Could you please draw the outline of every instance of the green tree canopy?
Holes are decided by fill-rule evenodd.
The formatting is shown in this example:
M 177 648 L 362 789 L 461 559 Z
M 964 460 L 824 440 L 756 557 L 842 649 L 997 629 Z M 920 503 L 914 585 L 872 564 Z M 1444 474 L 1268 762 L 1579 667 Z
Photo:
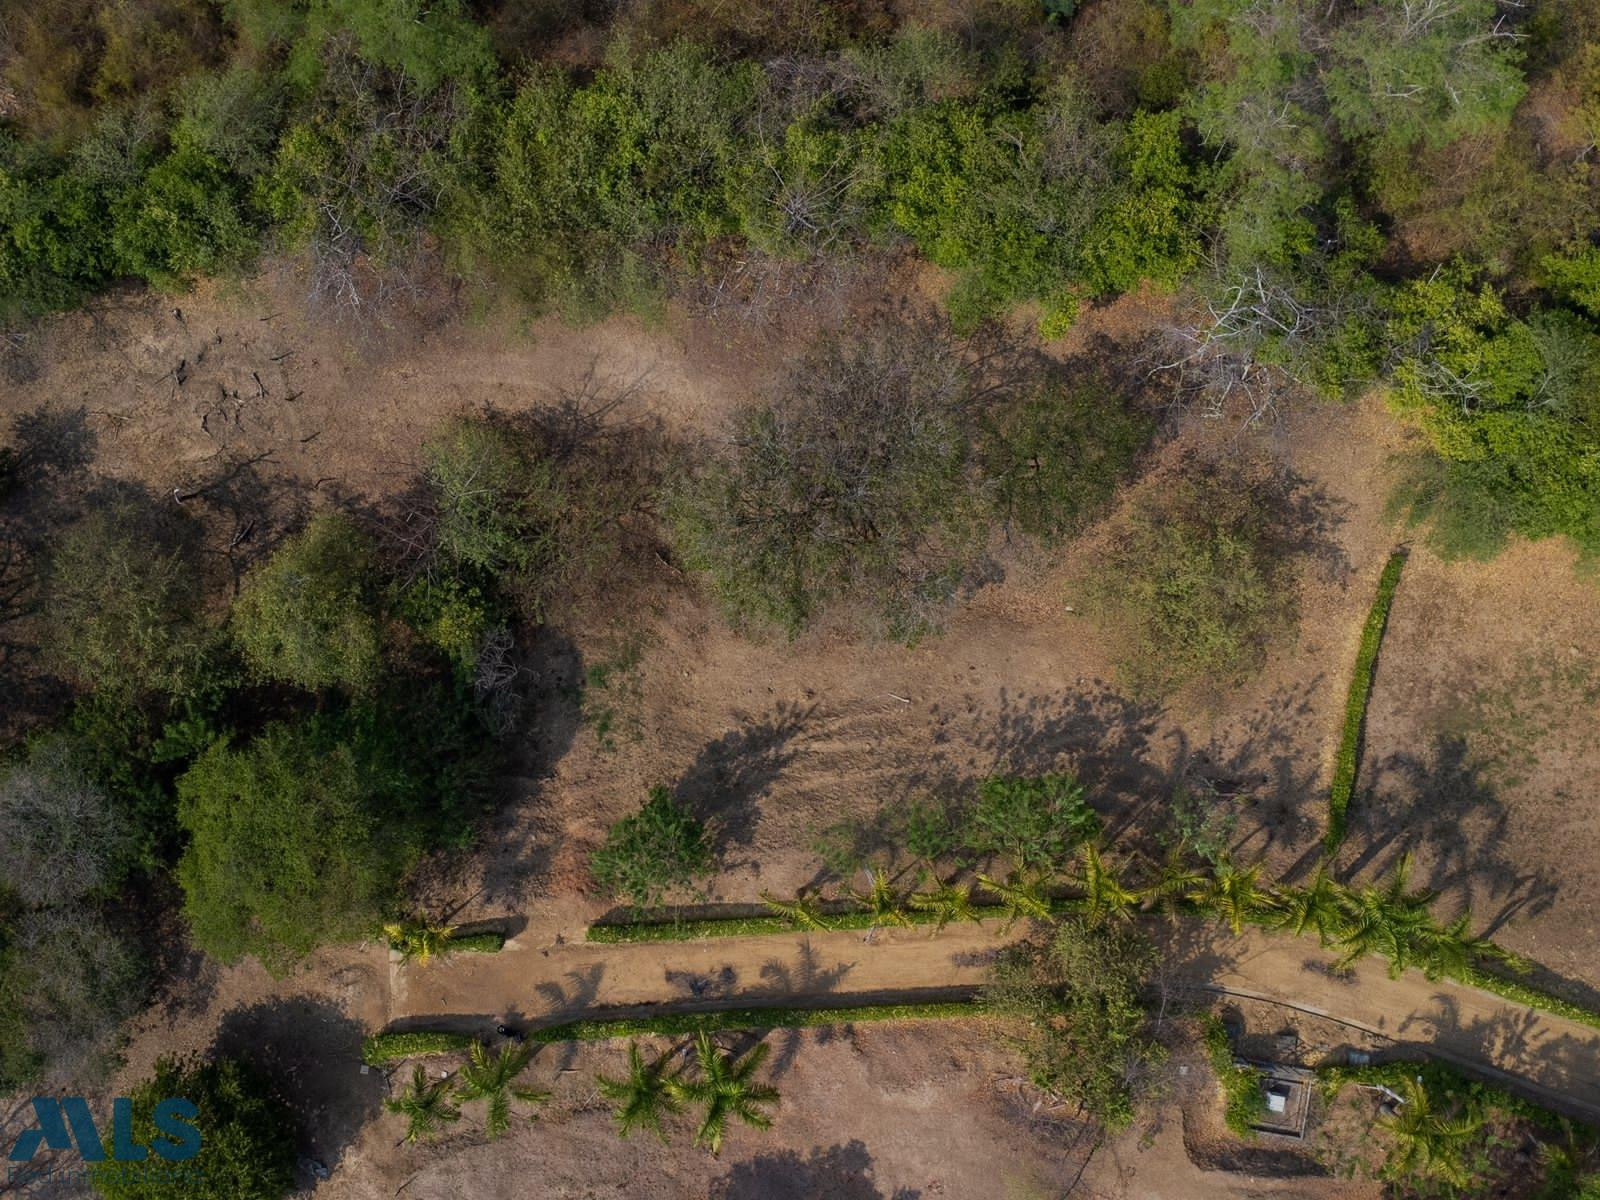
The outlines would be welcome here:
M 327 512 L 313 519 L 304 531 L 279 547 L 269 560 L 247 578 L 232 611 L 232 632 L 249 664 L 265 676 L 312 690 L 339 687 L 362 692 L 376 683 L 382 664 L 381 626 L 374 588 L 374 567 L 370 542 L 347 516 Z
M 396 900 L 400 878 L 412 861 L 420 838 L 388 818 L 409 781 L 383 749 L 351 739 L 330 720 L 320 717 L 295 724 L 275 724 L 241 747 L 218 741 L 178 780 L 178 817 L 191 839 L 176 869 L 196 942 L 224 962 L 252 953 L 274 968 L 284 966 L 324 942 L 359 939 L 371 933 Z

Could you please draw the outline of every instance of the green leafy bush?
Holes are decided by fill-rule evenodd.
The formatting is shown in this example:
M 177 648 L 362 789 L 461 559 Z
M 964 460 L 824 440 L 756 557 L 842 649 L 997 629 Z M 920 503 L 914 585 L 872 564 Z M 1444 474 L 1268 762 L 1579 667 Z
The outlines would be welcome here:
M 1119 666 L 1135 689 L 1146 694 L 1165 692 L 1199 678 L 1218 686 L 1235 681 L 1259 667 L 1273 641 L 1291 631 L 1298 613 L 1297 578 L 1303 530 L 1282 482 L 1269 475 L 1221 465 L 1205 467 L 1191 461 L 1174 477 L 1143 494 L 1100 557 L 1088 585 L 1089 598 L 1098 611 L 1127 621 L 1131 628 Z
M 1202 1037 L 1207 1056 L 1224 1094 L 1224 1121 L 1229 1130 L 1239 1137 L 1253 1137 L 1253 1126 L 1268 1114 L 1261 1072 L 1252 1067 L 1236 1063 L 1231 1042 L 1221 1021 L 1208 1014 L 1202 1018 Z
M 398 793 L 409 785 L 402 767 L 384 747 L 351 735 L 351 730 L 324 718 L 270 726 L 240 749 L 218 741 L 178 781 L 178 819 L 191 838 L 176 868 L 194 938 L 209 953 L 229 963 L 251 953 L 275 969 L 285 967 L 323 942 L 364 938 L 397 897 L 399 880 L 416 855 L 421 832 L 416 822 L 388 821 Z
M 50 558 L 45 614 L 50 627 L 50 651 L 84 684 L 110 693 L 182 692 L 192 686 L 202 658 L 201 589 L 191 525 L 145 501 L 112 499 L 103 502 L 67 531 Z
M 1148 1015 L 1137 998 L 1155 961 L 1154 949 L 1141 934 L 1129 927 L 1079 919 L 1060 922 L 1047 940 L 1020 943 L 1002 952 L 982 993 L 983 1009 L 1001 1023 L 1004 1038 L 1021 1053 L 1034 1084 L 1058 1096 L 1079 1103 L 1093 1118 L 1116 1130 L 1131 1123 L 1151 1069 L 1163 1057 L 1161 1047 L 1149 1036 Z
M 1488 556 L 1513 532 L 1531 538 L 1566 535 L 1587 549 L 1600 549 L 1600 483 L 1590 465 L 1600 443 L 1600 334 L 1570 315 L 1551 311 L 1520 320 L 1508 311 L 1500 294 L 1462 264 L 1397 288 L 1391 301 L 1387 335 L 1395 358 L 1390 399 L 1394 409 L 1420 427 L 1432 449 L 1397 492 L 1396 503 L 1416 520 L 1431 520 L 1430 539 L 1446 554 Z
M 667 892 L 692 888 L 697 880 L 712 872 L 714 851 L 703 824 L 678 803 L 666 787 L 653 787 L 639 812 L 623 818 L 611 826 L 604 845 L 592 853 L 590 863 L 593 875 L 602 889 L 640 909 L 658 904 Z
M 1074 535 L 1105 508 L 1151 436 L 1153 423 L 1114 396 L 1086 388 L 1041 392 L 997 407 L 987 418 L 981 440 L 982 469 L 991 482 L 993 503 L 997 514 L 1023 532 L 1052 542 Z
M 372 549 L 367 537 L 343 514 L 327 513 L 315 517 L 304 531 L 278 548 L 271 558 L 246 579 L 232 609 L 232 631 L 248 663 L 263 675 L 311 690 L 340 687 L 359 692 L 374 686 L 383 662 Z
M 1056 869 L 1064 865 L 1080 845 L 1100 832 L 1101 821 L 1088 802 L 1085 789 L 1070 772 L 1032 777 L 993 777 L 980 783 L 975 804 L 967 820 L 966 841 L 977 853 L 1001 853 L 1022 869 Z

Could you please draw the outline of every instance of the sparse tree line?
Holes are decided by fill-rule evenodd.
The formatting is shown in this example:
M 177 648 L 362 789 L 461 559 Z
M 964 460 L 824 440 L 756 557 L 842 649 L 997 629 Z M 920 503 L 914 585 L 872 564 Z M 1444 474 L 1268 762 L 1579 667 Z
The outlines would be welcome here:
M 1594 454 L 1600 255 L 1583 236 L 1599 217 L 1596 19 L 1582 0 L 1510 5 L 1491 0 L 1383 1 L 1349 13 L 1314 2 L 1102 0 L 1059 22 L 1022 0 L 990 0 L 956 16 L 898 23 L 868 4 L 817 4 L 806 15 L 736 16 L 701 0 L 636 0 L 600 20 L 581 7 L 512 19 L 513 6 L 347 0 L 237 0 L 216 10 L 192 0 L 49 0 L 0 29 L 8 103 L 0 145 L 0 283 L 19 312 L 61 307 L 129 275 L 163 286 L 246 266 L 263 247 L 306 253 L 315 295 L 365 313 L 420 285 L 419 263 L 436 262 L 577 316 L 643 307 L 738 271 L 840 260 L 905 243 L 952 274 L 948 314 L 963 331 L 1022 302 L 1037 303 L 1047 336 L 1065 329 L 1082 303 L 1149 283 L 1181 291 L 1180 315 L 1146 356 L 1184 404 L 1260 416 L 1302 387 L 1336 393 L 1384 378 L 1397 410 L 1426 436 L 1403 501 L 1448 551 L 1486 554 L 1514 533 L 1600 545 Z M 939 415 L 899 432 L 910 469 L 937 469 Z M 583 29 L 593 50 L 578 72 L 545 57 Z M 788 621 L 806 595 L 729 597 Z M 754 448 L 783 434 L 752 415 L 740 438 Z M 901 586 L 944 586 L 935 568 Z M 904 546 L 886 530 L 885 561 Z

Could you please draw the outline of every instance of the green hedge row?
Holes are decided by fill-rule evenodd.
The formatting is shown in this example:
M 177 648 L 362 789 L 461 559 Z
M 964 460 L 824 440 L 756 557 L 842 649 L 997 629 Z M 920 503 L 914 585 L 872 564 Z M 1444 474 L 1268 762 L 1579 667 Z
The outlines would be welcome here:
M 789 918 L 773 915 L 654 921 L 599 923 L 589 925 L 585 940 L 594 943 L 616 944 L 687 941 L 726 937 L 776 935 L 807 931 Z M 820 932 L 868 929 L 881 922 L 864 910 L 825 915 L 827 929 Z M 932 926 L 938 923 L 938 914 L 909 909 L 904 915 L 914 926 Z M 1051 909 L 1057 915 L 1079 910 L 1083 902 L 1075 898 L 1059 898 L 1052 901 Z M 1004 915 L 1004 907 L 997 904 L 977 904 L 978 909 L 992 909 L 994 918 Z
M 670 1013 L 641 1018 L 602 1018 L 579 1020 L 532 1031 L 528 1037 L 542 1043 L 601 1040 L 649 1035 L 676 1037 L 705 1031 L 812 1027 L 872 1021 L 907 1020 L 931 1020 L 972 1017 L 980 1012 L 978 1005 L 971 1001 L 942 1001 L 902 1004 L 864 1005 L 823 1008 L 757 1007 L 698 1013 Z
M 452 938 L 447 944 L 446 949 L 448 953 L 462 952 L 473 953 L 497 953 L 503 949 L 506 939 L 501 932 L 485 932 Z
M 1325 841 L 1326 851 L 1331 855 L 1342 845 L 1347 831 L 1348 807 L 1355 788 L 1367 707 L 1370 697 L 1375 664 L 1392 602 L 1406 558 L 1404 550 L 1396 550 L 1390 557 L 1381 575 L 1376 595 L 1363 629 L 1347 698 L 1343 732 L 1335 763 L 1330 795 L 1329 821 Z
M 1254 1068 L 1236 1063 L 1232 1046 L 1222 1022 L 1214 1016 L 1208 1014 L 1203 1020 L 1203 1042 L 1209 1061 L 1225 1095 L 1225 1123 L 1231 1132 L 1241 1137 L 1253 1137 L 1253 1126 L 1266 1115 L 1266 1099 L 1261 1086 L 1262 1074 Z
M 1451 974 L 1457 981 L 1491 992 L 1506 999 L 1574 1021 L 1600 1030 L 1600 1014 L 1538 987 L 1475 967 L 1469 967 Z
M 366 1039 L 363 1045 L 362 1061 L 370 1066 L 381 1066 L 400 1059 L 420 1056 L 461 1052 L 468 1050 L 476 1040 L 470 1035 L 462 1033 L 431 1031 L 378 1033 Z

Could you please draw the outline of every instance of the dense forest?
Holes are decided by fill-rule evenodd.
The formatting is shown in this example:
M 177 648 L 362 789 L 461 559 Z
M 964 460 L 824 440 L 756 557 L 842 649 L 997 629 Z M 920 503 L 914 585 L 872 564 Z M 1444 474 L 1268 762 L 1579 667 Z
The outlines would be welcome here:
M 999 525 L 1051 545 L 1100 516 L 1153 433 L 1150 412 L 1104 402 L 994 339 L 1005 322 L 1048 343 L 1092 307 L 1141 288 L 1171 294 L 1179 314 L 1151 352 L 1183 403 L 1250 421 L 1289 399 L 1336 406 L 1375 386 L 1426 441 L 1393 501 L 1447 555 L 1491 555 L 1514 535 L 1600 545 L 1600 9 L 1586 0 L 980 0 L 976 3 L 398 0 L 37 0 L 0 14 L 0 334 L 139 282 L 175 293 L 202 277 L 248 274 L 265 254 L 295 259 L 330 313 L 373 310 L 443 272 L 485 295 L 578 322 L 662 306 L 741 269 L 827 271 L 870 254 L 914 253 L 948 274 L 939 316 L 827 335 L 731 433 L 735 451 L 687 469 L 670 446 L 593 438 L 588 410 L 458 423 L 437 433 L 409 493 L 370 519 L 326 512 L 281 543 L 226 597 L 183 509 L 38 451 L 51 431 L 20 420 L 0 464 L 8 537 L 0 602 L 43 627 L 37 664 L 69 682 L 69 698 L 0 768 L 0 1088 L 70 1079 L 141 999 L 153 969 L 123 929 L 174 888 L 197 944 L 225 962 L 250 953 L 283 969 L 323 942 L 357 938 L 403 909 L 403 880 L 427 851 L 468 845 L 517 703 L 506 666 L 522 630 L 657 542 L 706 582 L 736 623 L 796 633 L 834 603 L 859 602 L 870 630 L 910 642 L 932 629 Z M 1103 603 L 1143 615 L 1150 629 L 1129 677 L 1152 692 L 1249 668 L 1267 634 L 1291 621 L 1281 563 L 1297 554 L 1280 481 L 1195 468 L 1167 493 L 1138 500 L 1135 523 L 1104 552 Z

